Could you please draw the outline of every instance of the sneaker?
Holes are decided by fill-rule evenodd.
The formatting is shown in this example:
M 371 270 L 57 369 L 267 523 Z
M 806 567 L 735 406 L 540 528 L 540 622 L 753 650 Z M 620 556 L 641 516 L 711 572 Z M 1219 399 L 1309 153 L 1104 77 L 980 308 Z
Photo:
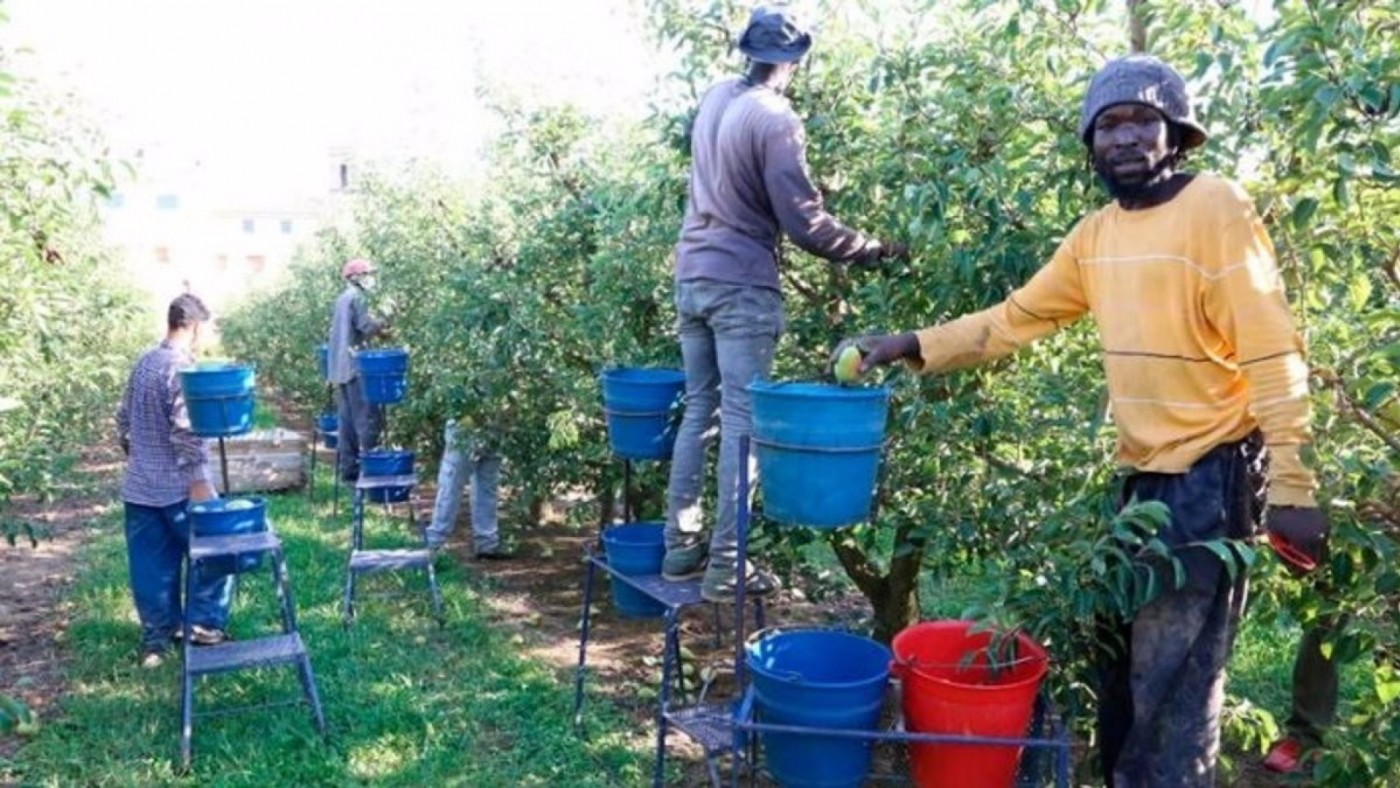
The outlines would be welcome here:
M 217 645 L 226 642 L 230 639 L 226 632 L 220 629 L 198 625 L 191 626 L 191 643 L 195 646 L 208 646 Z
M 142 648 L 139 660 L 139 664 L 143 669 L 152 670 L 159 668 L 164 663 L 165 651 L 164 647 L 152 646 L 146 646 Z
M 712 565 L 705 571 L 701 587 L 701 598 L 707 601 L 717 603 L 730 603 L 734 602 L 737 587 L 736 580 L 737 571 L 733 568 L 725 569 Z M 769 571 L 750 563 L 747 568 L 746 595 L 759 596 L 770 594 L 780 587 L 779 579 Z
M 1293 774 L 1302 770 L 1305 762 L 1304 755 L 1304 748 L 1302 742 L 1292 737 L 1287 737 L 1277 742 L 1271 747 L 1262 764 L 1265 769 L 1280 774 Z
M 672 582 L 679 582 L 699 577 L 706 571 L 708 547 L 702 542 L 687 546 L 667 549 L 663 561 L 661 573 L 663 579 Z

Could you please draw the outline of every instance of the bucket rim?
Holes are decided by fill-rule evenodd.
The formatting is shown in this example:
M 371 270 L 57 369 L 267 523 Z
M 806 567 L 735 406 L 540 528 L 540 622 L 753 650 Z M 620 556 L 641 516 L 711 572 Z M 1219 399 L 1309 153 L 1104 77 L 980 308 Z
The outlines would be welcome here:
M 918 622 L 900 631 L 891 639 L 890 648 L 893 655 L 891 664 L 892 674 L 901 679 L 908 673 L 913 673 L 922 680 L 953 687 L 981 689 L 1000 689 L 1018 688 L 1040 682 L 1048 672 L 1052 660 L 1047 649 L 1023 630 L 1016 631 L 1017 646 L 1029 648 L 1032 652 L 1029 656 L 1017 658 L 1006 663 L 1009 668 L 1030 664 L 1036 666 L 1031 674 L 1023 678 L 989 685 L 956 680 L 926 672 L 924 668 L 946 668 L 965 669 L 960 663 L 922 661 L 899 654 L 897 644 L 906 634 L 919 630 L 956 629 L 966 636 L 974 634 L 967 631 L 982 622 L 963 619 L 942 619 Z
M 196 365 L 179 371 L 180 376 L 206 375 L 219 374 L 234 372 L 256 372 L 256 364 L 251 362 L 235 362 L 220 361 L 216 362 L 200 362 Z
M 765 380 L 756 380 L 746 385 L 746 390 L 753 394 L 808 400 L 813 399 L 835 399 L 850 400 L 873 399 L 889 399 L 892 390 L 888 385 L 868 386 L 849 386 L 818 381 L 787 380 L 783 381 Z
M 780 671 L 755 664 L 755 647 L 768 637 L 795 634 L 831 634 L 859 641 L 864 645 L 871 645 L 882 651 L 885 657 L 883 675 L 878 678 L 878 683 L 888 683 L 893 657 L 891 647 L 868 636 L 840 627 L 783 625 L 767 627 L 756 631 L 745 640 L 745 661 L 749 669 L 771 679 L 793 685 L 808 685 L 839 689 L 855 688 L 876 683 L 877 676 L 849 681 L 826 681 L 816 682 L 808 681 L 794 671 Z
M 654 366 L 635 366 L 620 365 L 601 368 L 597 376 L 602 380 L 614 380 L 621 381 L 623 377 L 637 373 L 645 373 L 649 375 L 658 375 L 662 378 L 650 382 L 667 383 L 682 382 L 686 379 L 684 369 L 674 367 Z
M 244 512 L 250 512 L 262 508 L 266 508 L 267 498 L 263 496 L 251 495 L 237 495 L 211 499 L 204 501 L 190 503 L 186 510 L 192 513 L 204 514 L 209 513 Z M 252 509 L 227 510 L 227 505 L 236 501 L 249 501 L 255 504 Z M 219 508 L 210 508 L 217 505 Z
M 354 351 L 355 357 L 394 357 L 402 355 L 408 355 L 409 351 L 404 347 L 397 347 L 393 348 L 372 348 L 362 349 Z
M 636 542 L 625 542 L 617 538 L 619 531 L 633 533 L 654 533 L 659 529 L 664 537 L 665 522 L 661 521 L 635 521 L 606 526 L 602 532 L 601 538 L 605 543 L 609 542 L 617 544 L 640 544 Z

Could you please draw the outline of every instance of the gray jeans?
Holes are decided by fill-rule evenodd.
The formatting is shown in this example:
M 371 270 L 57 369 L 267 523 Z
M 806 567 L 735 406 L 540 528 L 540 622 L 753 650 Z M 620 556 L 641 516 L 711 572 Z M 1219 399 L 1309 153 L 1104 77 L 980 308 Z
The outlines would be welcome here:
M 338 431 L 339 471 L 344 479 L 353 479 L 359 475 L 360 455 L 377 448 L 382 427 L 380 408 L 368 402 L 365 395 L 363 379 L 358 376 L 346 383 L 338 385 Z
M 455 422 L 449 421 L 444 432 L 445 448 L 438 476 L 436 497 L 432 520 L 427 530 L 427 538 L 430 546 L 442 545 L 455 526 L 465 483 L 470 479 L 471 513 L 474 553 L 492 553 L 499 549 L 498 512 L 498 487 L 502 458 L 492 450 L 479 445 L 457 429 Z
M 686 377 L 685 409 L 671 460 L 665 540 L 669 550 L 698 543 L 703 526 L 702 498 L 706 447 L 715 440 L 717 426 L 720 445 L 718 468 L 718 510 L 710 544 L 712 566 L 733 567 L 737 561 L 737 526 L 739 438 L 751 432 L 751 396 L 745 387 L 755 380 L 769 378 L 778 340 L 785 326 L 781 294 L 771 289 L 721 283 L 708 280 L 679 281 L 676 294 L 677 321 Z M 750 460 L 750 476 L 756 485 L 756 463 Z

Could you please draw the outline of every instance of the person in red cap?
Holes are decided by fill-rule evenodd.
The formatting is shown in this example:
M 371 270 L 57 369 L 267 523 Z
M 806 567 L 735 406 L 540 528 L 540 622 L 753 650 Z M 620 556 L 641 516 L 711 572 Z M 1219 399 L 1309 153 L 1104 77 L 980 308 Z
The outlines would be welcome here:
M 1160 572 L 1162 593 L 1127 620 L 1106 622 L 1105 654 L 1100 656 L 1098 736 L 1105 780 L 1116 786 L 1213 786 L 1226 668 L 1246 598 L 1246 571 L 1232 573 L 1201 543 L 1223 538 L 1251 538 L 1268 502 L 1264 523 L 1283 555 L 1317 559 L 1324 549 L 1329 523 L 1315 503 L 1315 481 L 1300 452 L 1311 441 L 1308 369 L 1267 233 L 1251 199 L 1239 185 L 1219 176 L 1182 171 L 1184 156 L 1208 137 L 1195 117 L 1183 77 L 1156 57 L 1135 55 L 1108 62 L 1090 82 L 1078 131 L 1113 202 L 1080 221 L 1045 266 L 1000 304 L 923 331 L 846 340 L 862 350 L 861 373 L 899 360 L 921 373 L 948 372 L 1003 357 L 1090 314 L 1097 325 L 1119 444 L 1118 457 L 1127 472 L 1121 499 L 1164 502 L 1172 516 L 1158 534 L 1185 571 L 1180 586 L 1171 571 Z
M 908 252 L 902 246 L 885 244 L 846 226 L 826 211 L 807 170 L 803 124 L 784 95 L 813 39 L 784 6 L 761 6 L 755 10 L 737 46 L 750 62 L 745 76 L 716 84 L 704 95 L 692 128 L 692 157 L 688 202 L 676 250 L 675 281 L 678 331 L 686 376 L 685 410 L 674 447 L 669 482 L 663 577 L 674 582 L 703 575 L 701 594 L 707 601 L 731 600 L 737 587 L 737 528 L 739 439 L 751 430 L 751 404 L 746 385 L 769 376 L 785 319 L 778 267 L 779 240 L 784 234 L 801 249 L 832 262 L 872 268 Z M 720 492 L 714 528 L 708 542 L 702 540 L 702 496 L 706 446 L 717 434 L 719 439 L 718 479 Z M 777 581 L 768 573 L 751 566 L 745 581 L 748 594 L 772 591 Z
M 366 296 L 376 285 L 374 266 L 366 259 L 351 259 L 343 265 L 342 274 L 346 286 L 334 303 L 328 340 L 328 378 L 337 390 L 339 435 L 339 472 L 345 481 L 352 482 L 358 478 L 360 454 L 377 447 L 382 425 L 379 412 L 368 403 L 354 357 L 354 351 L 362 346 L 366 340 L 387 330 L 389 324 L 372 316 L 368 307 Z

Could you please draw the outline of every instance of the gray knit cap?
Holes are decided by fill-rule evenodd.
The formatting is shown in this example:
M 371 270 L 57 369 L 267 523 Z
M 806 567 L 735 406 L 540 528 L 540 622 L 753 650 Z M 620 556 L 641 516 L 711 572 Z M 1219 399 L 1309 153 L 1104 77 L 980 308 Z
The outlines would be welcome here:
M 1151 55 L 1135 54 L 1109 61 L 1094 77 L 1087 92 L 1081 115 L 1079 134 L 1086 145 L 1091 145 L 1093 124 L 1098 115 L 1110 106 L 1125 103 L 1143 104 L 1155 108 L 1169 120 L 1181 126 L 1184 132 L 1183 149 L 1198 147 L 1206 141 L 1207 133 L 1195 117 L 1190 96 L 1183 77 L 1169 65 Z

